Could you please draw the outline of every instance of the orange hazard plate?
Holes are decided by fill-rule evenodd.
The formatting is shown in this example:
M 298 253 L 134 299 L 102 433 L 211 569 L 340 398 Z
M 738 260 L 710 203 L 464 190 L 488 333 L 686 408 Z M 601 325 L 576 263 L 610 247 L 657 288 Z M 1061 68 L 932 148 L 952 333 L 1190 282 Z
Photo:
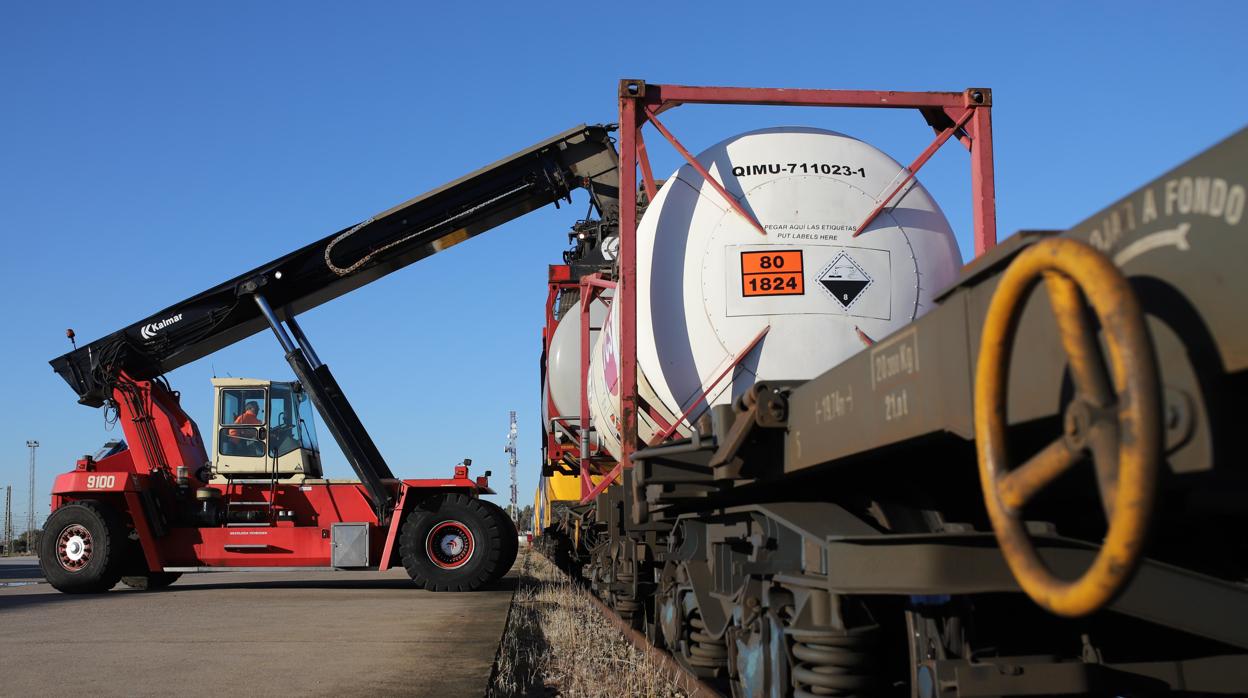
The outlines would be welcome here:
M 742 290 L 744 297 L 762 296 L 804 295 L 803 272 L 803 259 L 801 250 L 768 250 L 741 252 Z

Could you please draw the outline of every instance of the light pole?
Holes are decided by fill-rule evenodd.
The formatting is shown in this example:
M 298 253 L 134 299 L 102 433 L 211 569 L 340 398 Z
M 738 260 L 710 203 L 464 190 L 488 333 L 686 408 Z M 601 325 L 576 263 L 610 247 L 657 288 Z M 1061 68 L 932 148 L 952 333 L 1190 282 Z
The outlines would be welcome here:
M 508 461 L 510 468 L 510 484 L 509 513 L 514 523 L 518 519 L 519 513 L 517 506 L 518 499 L 517 484 L 517 432 L 516 411 L 511 411 L 509 416 L 510 421 L 507 444 L 505 451 L 508 455 Z
M 13 551 L 14 536 L 12 516 L 12 485 L 5 487 L 5 515 L 3 536 L 4 534 L 5 555 L 12 555 Z
M 35 533 L 35 497 L 36 479 L 35 475 L 36 467 L 36 450 L 40 445 L 37 440 L 27 440 L 26 445 L 30 449 L 29 470 L 29 493 L 27 527 L 26 546 L 28 555 L 34 551 Z

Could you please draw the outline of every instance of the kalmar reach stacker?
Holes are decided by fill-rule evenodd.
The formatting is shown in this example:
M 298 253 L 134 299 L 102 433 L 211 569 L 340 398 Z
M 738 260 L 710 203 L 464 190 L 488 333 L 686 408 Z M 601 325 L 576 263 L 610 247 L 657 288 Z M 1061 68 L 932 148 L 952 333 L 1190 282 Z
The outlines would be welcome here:
M 78 461 L 74 470 L 57 476 L 39 559 L 48 582 L 63 592 L 102 592 L 122 582 L 148 590 L 172 584 L 183 572 L 222 569 L 386 569 L 402 564 L 417 585 L 434 590 L 473 590 L 502 576 L 514 561 L 518 546 L 514 524 L 500 508 L 478 496 L 490 491 L 487 477 L 469 478 L 467 459 L 446 479 L 401 479 L 395 476 L 334 377 L 296 321 L 297 315 L 532 210 L 570 197 L 575 188 L 586 188 L 604 226 L 618 214 L 616 154 L 606 127 L 582 125 L 222 283 L 51 361 L 55 370 L 77 392 L 80 404 L 112 410 L 126 438 Z M 273 331 L 297 380 L 215 379 L 212 433 L 205 438 L 165 379 L 165 373 L 266 329 Z M 358 481 L 324 480 L 314 426 L 318 414 L 358 477 Z

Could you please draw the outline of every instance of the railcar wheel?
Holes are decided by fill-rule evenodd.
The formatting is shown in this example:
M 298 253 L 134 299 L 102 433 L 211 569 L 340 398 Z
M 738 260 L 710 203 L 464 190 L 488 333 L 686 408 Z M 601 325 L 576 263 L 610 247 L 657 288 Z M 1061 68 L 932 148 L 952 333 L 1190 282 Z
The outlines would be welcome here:
M 460 494 L 449 494 L 432 497 L 418 504 L 409 514 L 400 533 L 400 556 L 406 570 L 416 585 L 434 591 L 473 591 L 492 581 L 506 549 L 504 535 L 514 535 L 514 527 L 504 528 L 483 501 Z
M 141 575 L 129 575 L 121 577 L 121 582 L 127 586 L 139 590 L 153 591 L 167 588 L 181 577 L 181 573 L 157 572 L 149 572 Z
M 743 625 L 733 625 L 728 636 L 728 668 L 731 679 L 731 687 L 733 698 L 784 698 L 791 688 L 790 675 L 792 662 L 782 623 L 771 611 L 755 612 Z
M 589 548 L 589 562 L 584 569 L 584 575 L 589 583 L 591 591 L 598 597 L 606 602 L 609 598 L 609 585 L 612 580 L 611 565 L 611 559 L 609 555 L 609 543 L 605 538 Z
M 1103 608 L 1130 581 L 1141 559 L 1155 498 L 1162 439 L 1157 367 L 1143 315 L 1130 284 L 1107 258 L 1083 242 L 1060 238 L 1041 241 L 1022 251 L 1002 276 L 985 317 L 975 384 L 975 428 L 982 489 L 990 518 L 1004 557 L 1023 590 L 1040 606 L 1060 616 L 1079 617 Z M 1077 394 L 1065 413 L 1065 434 L 1020 466 L 1010 470 L 1007 459 L 1006 404 L 1011 349 L 1021 311 L 1031 290 L 1044 280 Z M 1109 524 L 1102 547 L 1090 568 L 1079 578 L 1068 582 L 1053 575 L 1038 555 L 1027 534 L 1021 510 L 1031 498 L 1090 453 L 1096 466 L 1101 498 Z M 1085 314 L 1085 297 L 1098 318 L 1105 335 L 1111 376 L 1106 377 L 1098 337 Z
M 62 506 L 51 514 L 44 527 L 45 533 L 39 544 L 39 564 L 44 576 L 53 587 L 64 593 L 100 593 L 110 590 L 120 580 L 126 539 L 124 529 L 116 512 L 100 502 L 85 500 Z

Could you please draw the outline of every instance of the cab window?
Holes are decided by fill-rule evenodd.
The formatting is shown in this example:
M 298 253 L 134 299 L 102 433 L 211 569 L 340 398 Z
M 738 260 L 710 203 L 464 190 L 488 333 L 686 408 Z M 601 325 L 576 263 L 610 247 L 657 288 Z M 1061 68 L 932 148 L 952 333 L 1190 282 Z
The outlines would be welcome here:
M 280 457 L 300 448 L 300 427 L 296 405 L 290 385 L 273 384 L 270 389 L 269 437 L 270 455 L 274 457 Z
M 262 389 L 226 389 L 221 391 L 221 398 L 219 418 L 221 427 L 218 436 L 218 446 L 221 455 L 244 456 L 264 456 L 266 451 L 264 435 L 260 427 L 265 424 L 267 411 L 266 391 Z
M 311 404 L 306 392 L 298 391 L 295 395 L 296 414 L 299 427 L 299 435 L 303 448 L 319 453 L 319 448 L 316 436 L 315 425 L 315 411 Z

